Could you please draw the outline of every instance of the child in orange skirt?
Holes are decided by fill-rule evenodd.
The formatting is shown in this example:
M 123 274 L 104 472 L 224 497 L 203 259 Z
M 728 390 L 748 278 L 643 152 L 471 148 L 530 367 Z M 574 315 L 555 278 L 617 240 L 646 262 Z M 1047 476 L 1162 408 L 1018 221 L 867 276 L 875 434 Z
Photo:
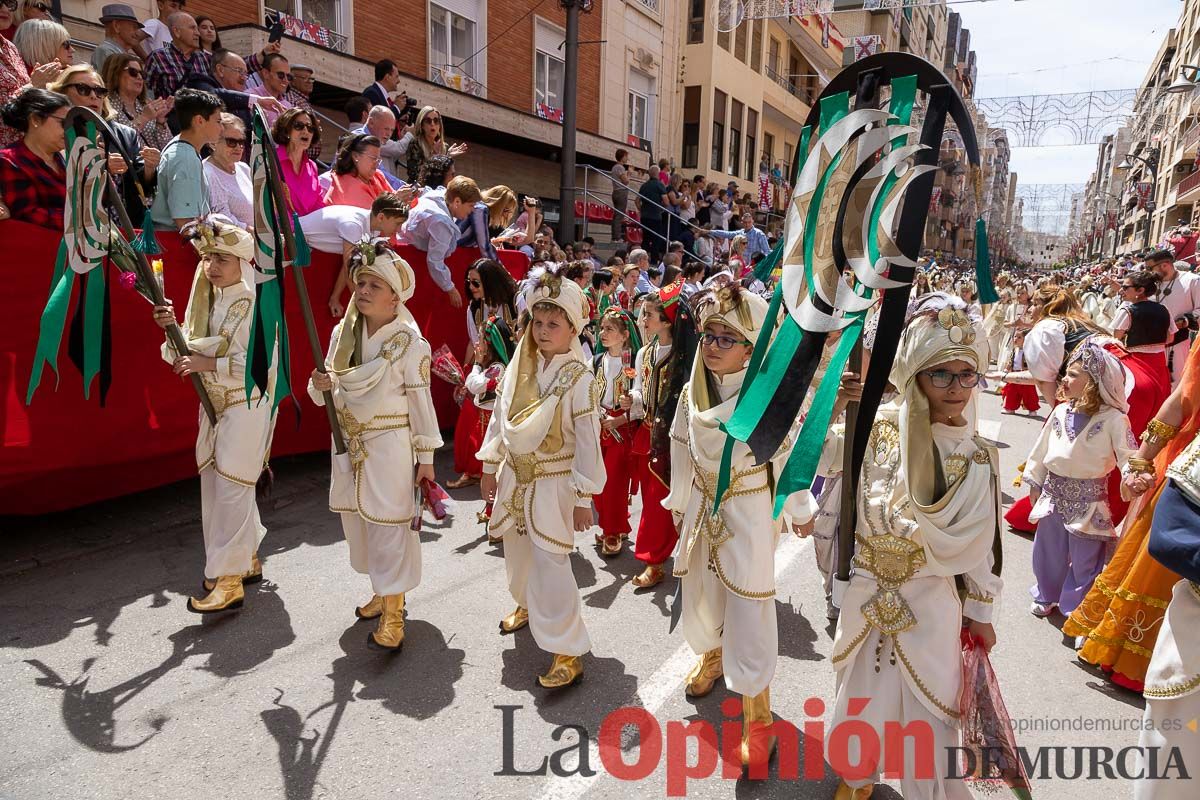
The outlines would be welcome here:
M 636 373 L 631 363 L 633 355 L 642 348 L 632 317 L 617 305 L 607 307 L 599 321 L 599 341 L 604 349 L 595 361 L 596 383 L 602 411 L 600 445 L 608 478 L 603 491 L 594 498 L 601 533 L 595 537 L 602 556 L 611 557 L 621 553 L 623 539 L 630 533 L 629 497 L 631 485 L 636 479 L 632 450 L 635 426 L 631 419 L 631 411 L 622 406 L 621 401 L 629 396 Z

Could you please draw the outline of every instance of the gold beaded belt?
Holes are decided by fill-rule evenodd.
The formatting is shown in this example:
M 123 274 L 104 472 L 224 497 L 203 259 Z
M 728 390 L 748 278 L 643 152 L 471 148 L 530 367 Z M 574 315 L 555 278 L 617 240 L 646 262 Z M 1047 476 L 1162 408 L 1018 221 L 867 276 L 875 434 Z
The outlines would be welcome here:
M 545 458 L 539 457 L 537 452 L 519 455 L 508 455 L 506 461 L 514 473 L 519 487 L 523 484 L 528 484 L 539 478 L 562 476 L 571 474 L 570 465 L 574 457 L 574 452 Z M 551 468 L 557 465 L 558 468 Z

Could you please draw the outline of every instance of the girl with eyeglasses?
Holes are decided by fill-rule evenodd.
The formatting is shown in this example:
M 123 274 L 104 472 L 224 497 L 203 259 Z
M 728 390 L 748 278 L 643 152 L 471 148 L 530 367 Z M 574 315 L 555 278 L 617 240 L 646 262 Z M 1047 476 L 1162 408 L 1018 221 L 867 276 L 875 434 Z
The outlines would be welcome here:
M 308 150 L 314 140 L 320 138 L 321 129 L 318 121 L 310 112 L 301 108 L 293 108 L 284 111 L 275 121 L 271 131 L 272 139 L 276 145 L 284 187 L 284 192 L 291 210 L 301 217 L 311 213 L 325 206 L 325 193 L 320 186 L 317 167 L 308 155 Z
M 143 145 L 162 150 L 170 140 L 172 135 L 167 123 L 167 117 L 173 107 L 173 98 L 150 99 L 147 88 L 143 64 L 137 56 L 127 53 L 112 55 L 105 62 L 102 75 L 104 85 L 110 89 L 106 101 L 106 119 L 117 121 L 129 126 L 138 132 Z
M 741 697 L 743 731 L 737 757 L 742 768 L 765 769 L 776 740 L 754 726 L 769 726 L 774 720 L 770 707 L 770 688 L 779 652 L 775 600 L 775 548 L 786 526 L 797 532 L 810 524 L 816 509 L 809 492 L 796 493 L 787 499 L 782 517 L 774 518 L 774 480 L 791 454 L 791 445 L 785 446 L 767 463 L 759 465 L 747 445 L 735 442 L 728 465 L 722 461 L 727 437 L 720 426 L 731 418 L 744 382 L 753 346 L 768 317 L 768 302 L 734 282 L 718 290 L 701 293 L 694 302 L 696 320 L 702 332 L 698 350 L 669 427 L 670 455 L 669 494 L 660 501 L 680 527 L 673 572 L 680 579 L 682 634 L 699 659 L 685 681 L 687 697 L 707 696 L 723 677 L 725 688 Z M 712 515 L 719 478 L 727 469 L 729 482 L 716 515 Z
M 963 684 L 962 651 L 964 638 L 990 651 L 997 642 L 992 622 L 996 599 L 1003 588 L 996 548 L 1001 497 L 997 450 L 977 434 L 978 372 L 986 367 L 988 346 L 981 326 L 958 297 L 934 292 L 919 299 L 909 312 L 889 378 L 897 393 L 893 401 L 879 407 L 859 477 L 854 567 L 843 598 L 832 650 L 837 689 L 829 731 L 851 719 L 874 728 L 883 749 L 872 756 L 874 775 L 844 775 L 835 795 L 838 800 L 869 797 L 882 765 L 891 764 L 902 775 L 899 789 L 906 799 L 969 798 L 972 794 L 960 778 L 949 775 L 944 761 L 929 775 L 922 775 L 911 748 L 892 749 L 884 731 L 896 725 L 924 729 L 934 753 L 959 744 L 959 702 Z M 842 440 L 829 436 L 823 459 L 840 460 Z M 861 396 L 861 383 L 848 375 L 842 386 L 846 395 Z M 872 701 L 860 714 L 855 700 L 865 697 Z
M 414 124 L 407 129 L 399 141 L 399 151 L 405 155 L 408 180 L 412 182 L 419 182 L 421 175 L 421 168 L 424 162 L 434 155 L 448 156 L 453 159 L 467 152 L 468 147 L 464 142 L 449 147 L 444 138 L 442 117 L 439 111 L 431 106 L 425 106 L 418 112 Z

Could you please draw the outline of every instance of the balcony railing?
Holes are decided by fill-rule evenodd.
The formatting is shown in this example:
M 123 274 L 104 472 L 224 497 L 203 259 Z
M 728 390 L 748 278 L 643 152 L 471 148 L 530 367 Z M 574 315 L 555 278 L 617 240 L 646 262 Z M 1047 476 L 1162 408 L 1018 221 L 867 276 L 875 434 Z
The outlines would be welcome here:
M 808 90 L 796 84 L 788 77 L 778 73 L 768 65 L 764 68 L 768 77 L 792 96 L 811 106 L 813 102 L 812 96 Z
M 278 21 L 283 27 L 285 34 L 340 53 L 349 53 L 349 37 L 331 29 L 314 22 L 308 22 L 302 19 L 271 9 L 267 9 L 264 15 L 265 24 L 269 27 Z
M 650 11 L 657 14 L 659 10 L 659 0 L 638 0 L 638 2 Z
M 1180 182 L 1177 187 L 1177 198 L 1181 200 L 1190 193 L 1200 187 L 1200 170 L 1197 170 Z
M 1195 152 L 1197 144 L 1200 143 L 1200 122 L 1198 122 L 1184 135 L 1181 147 L 1185 158 L 1190 154 Z
M 452 65 L 430 65 L 430 80 L 437 84 L 478 97 L 483 97 L 484 88 L 481 83 Z

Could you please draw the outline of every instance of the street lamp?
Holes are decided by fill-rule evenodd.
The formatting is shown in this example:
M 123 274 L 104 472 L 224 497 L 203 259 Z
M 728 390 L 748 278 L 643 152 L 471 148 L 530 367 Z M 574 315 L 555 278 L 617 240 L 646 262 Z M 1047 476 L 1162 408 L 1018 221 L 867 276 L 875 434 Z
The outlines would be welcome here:
M 1180 72 L 1180 76 L 1171 84 L 1163 90 L 1167 94 L 1184 94 L 1192 92 L 1196 87 L 1196 81 L 1198 73 L 1200 73 L 1200 67 L 1192 65 L 1181 65 Z M 1193 75 L 1189 78 L 1187 74 L 1190 69 Z
M 1131 159 L 1140 162 L 1145 165 L 1151 176 L 1151 197 L 1146 203 L 1147 216 L 1143 233 L 1143 248 L 1148 248 L 1153 213 L 1155 209 L 1158 186 L 1158 169 L 1160 152 L 1158 146 L 1149 150 L 1146 157 L 1130 153 L 1116 166 L 1116 170 L 1125 171 L 1132 169 L 1133 165 Z

